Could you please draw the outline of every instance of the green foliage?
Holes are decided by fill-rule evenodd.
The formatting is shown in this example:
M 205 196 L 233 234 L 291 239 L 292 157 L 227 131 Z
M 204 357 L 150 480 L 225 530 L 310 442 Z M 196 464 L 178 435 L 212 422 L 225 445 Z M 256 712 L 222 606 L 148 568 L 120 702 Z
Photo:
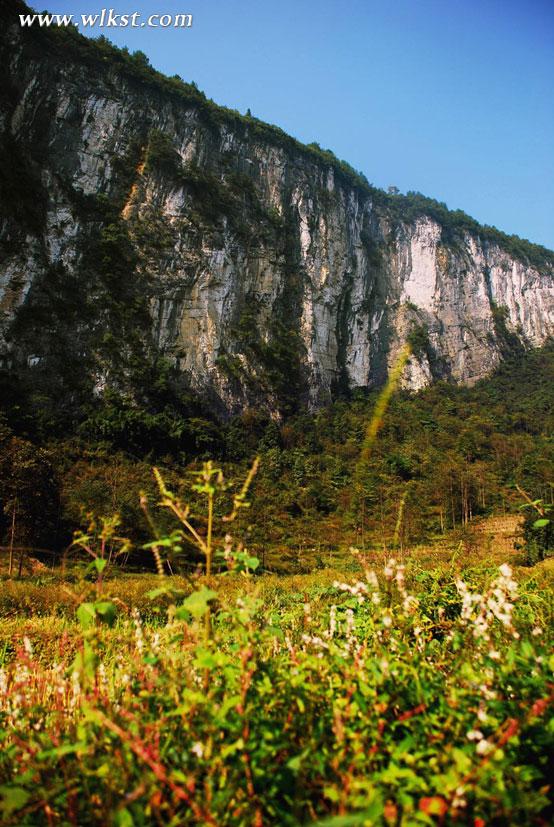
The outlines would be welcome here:
M 406 569 L 392 560 L 373 571 L 362 568 L 344 582 L 313 579 L 302 584 L 274 582 L 260 599 L 259 583 L 235 574 L 192 585 L 185 596 L 175 594 L 171 581 L 160 577 L 152 601 L 174 594 L 179 601 L 169 607 L 166 622 L 143 620 L 137 613 L 112 627 L 98 621 L 100 602 L 80 605 L 83 627 L 76 657 L 67 672 L 35 653 L 29 640 L 2 668 L 0 706 L 0 792 L 3 823 L 38 826 L 52 823 L 52 810 L 60 823 L 146 825 L 151 823 L 239 825 L 358 824 L 499 824 L 549 822 L 552 804 L 548 770 L 553 748 L 549 595 L 530 578 L 517 584 L 509 567 L 468 571 Z M 209 610 L 212 617 L 212 639 L 206 642 L 203 627 Z
M 302 399 L 302 375 L 301 358 L 304 346 L 297 330 L 291 323 L 287 310 L 292 314 L 296 313 L 293 295 L 282 296 L 274 305 L 267 338 L 262 337 L 257 321 L 257 310 L 255 297 L 246 297 L 245 304 L 233 330 L 237 351 L 245 354 L 250 364 L 255 366 L 254 376 L 246 373 L 239 361 L 226 353 L 220 360 L 220 366 L 224 367 L 228 376 L 242 376 L 261 397 L 270 394 L 275 400 L 282 416 L 289 416 L 299 410 Z
M 133 405 L 109 393 L 97 411 L 91 413 L 79 427 L 79 432 L 87 441 L 104 443 L 131 453 L 141 453 L 147 445 L 155 454 L 166 453 L 176 453 L 188 447 L 198 449 L 198 443 L 187 430 L 187 422 L 169 407 L 158 411 L 149 411 L 145 407 Z M 191 419 L 191 429 L 195 430 L 195 421 Z
M 152 129 L 149 134 L 146 154 L 145 159 L 145 172 L 151 172 L 160 170 L 167 174 L 174 177 L 178 176 L 181 170 L 181 160 L 179 155 L 173 146 L 171 141 L 166 134 L 156 129 Z
M 205 530 L 200 524 L 191 504 L 168 488 L 164 478 L 158 469 L 154 467 L 154 475 L 161 495 L 160 506 L 168 511 L 177 522 L 177 528 L 167 537 L 162 537 L 149 513 L 146 498 L 142 495 L 144 509 L 149 525 L 154 528 L 157 537 L 146 546 L 152 549 L 155 557 L 158 574 L 164 574 L 164 554 L 175 560 L 176 556 L 182 553 L 186 541 L 204 558 L 206 575 L 210 576 L 215 556 L 228 558 L 232 555 L 227 536 L 225 540 L 225 550 L 216 546 L 218 536 L 227 531 L 242 509 L 249 508 L 250 504 L 246 499 L 248 492 L 258 468 L 258 460 L 254 461 L 242 484 L 233 495 L 229 513 L 223 515 L 222 511 L 225 507 L 225 496 L 229 488 L 222 471 L 209 460 L 197 471 L 193 472 L 193 481 L 190 485 L 190 492 L 195 492 L 204 506 L 203 510 L 205 517 Z M 242 562 L 250 560 L 249 555 L 241 557 Z M 231 498 L 227 494 L 227 501 Z
M 554 523 L 551 517 L 553 503 L 545 503 L 542 499 L 526 502 L 522 507 L 527 509 L 523 524 L 523 533 L 526 561 L 529 565 L 533 565 L 549 557 L 554 551 Z
M 360 395 L 348 402 L 338 401 L 313 417 L 304 415 L 291 418 L 281 427 L 280 440 L 264 449 L 253 511 L 268 521 L 275 543 L 286 529 L 290 541 L 300 544 L 302 535 L 311 535 L 311 543 L 328 541 L 329 534 L 339 543 L 360 542 L 360 532 L 371 547 L 392 541 L 400 501 L 406 494 L 401 531 L 401 543 L 424 541 L 448 529 L 458 529 L 468 524 L 471 517 L 510 509 L 516 512 L 519 501 L 514 485 L 519 483 L 539 496 L 549 497 L 553 453 L 551 444 L 554 376 L 554 364 L 552 347 L 522 355 L 514 354 L 494 377 L 467 389 L 440 383 L 414 396 L 400 393 L 391 400 L 380 434 L 360 474 L 354 478 L 364 431 L 374 412 L 375 395 Z M 234 424 L 228 431 L 228 437 L 241 441 Z M 260 451 L 263 439 L 261 431 L 258 438 Z M 251 453 L 257 449 L 252 441 Z
M 414 325 L 407 338 L 407 341 L 411 348 L 412 353 L 416 357 L 421 357 L 428 354 L 430 348 L 429 333 L 427 325 L 423 324 Z
M 15 436 L 5 424 L 0 415 L 0 544 L 7 544 L 12 542 L 14 546 L 34 545 L 45 548 L 56 548 L 62 528 L 60 524 L 60 507 L 58 482 L 50 457 L 46 451 L 39 449 L 28 441 Z
M 491 303 L 492 316 L 497 340 L 503 353 L 504 357 L 523 352 L 523 345 L 519 337 L 514 331 L 510 330 L 507 324 L 507 319 L 509 319 L 509 309 L 505 306 L 501 306 Z

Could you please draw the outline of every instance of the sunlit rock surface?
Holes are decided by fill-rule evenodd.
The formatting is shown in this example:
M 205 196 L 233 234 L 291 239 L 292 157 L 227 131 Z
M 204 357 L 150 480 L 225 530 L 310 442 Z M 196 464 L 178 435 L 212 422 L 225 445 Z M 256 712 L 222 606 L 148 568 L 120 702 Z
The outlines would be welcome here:
M 270 137 L 246 119 L 209 119 L 194 102 L 128 77 L 107 62 L 94 64 L 30 46 L 23 33 L 12 27 L 2 33 L 1 57 L 8 90 L 0 102 L 4 152 L 18 151 L 12 162 L 23 169 L 25 194 L 17 211 L 4 202 L 0 228 L 0 357 L 5 365 L 35 365 L 47 363 L 55 331 L 46 334 L 44 314 L 29 313 L 18 326 L 20 309 L 55 301 L 58 281 L 66 279 L 89 306 L 104 301 L 91 280 L 87 245 L 101 229 L 115 222 L 129 238 L 136 255 L 122 279 L 136 285 L 147 312 L 139 333 L 144 350 L 163 354 L 190 388 L 208 396 L 225 416 L 253 403 L 277 410 L 288 382 L 299 403 L 320 406 L 339 391 L 381 383 L 402 342 L 417 328 L 422 340 L 405 372 L 404 385 L 417 391 L 439 377 L 470 384 L 490 373 L 502 357 L 508 334 L 526 347 L 541 345 L 554 331 L 553 266 L 533 267 L 476 234 L 464 234 L 451 243 L 437 222 L 424 214 L 411 221 L 393 218 L 385 203 L 341 176 L 332 165 Z M 89 352 L 82 369 L 92 371 L 96 390 L 110 384 L 110 362 L 97 365 Z M 83 330 L 87 323 L 67 317 L 84 352 L 94 350 Z M 152 151 L 153 135 L 172 156 L 168 162 Z M 109 321 L 96 306 L 95 333 Z M 125 335 L 111 326 L 112 337 Z

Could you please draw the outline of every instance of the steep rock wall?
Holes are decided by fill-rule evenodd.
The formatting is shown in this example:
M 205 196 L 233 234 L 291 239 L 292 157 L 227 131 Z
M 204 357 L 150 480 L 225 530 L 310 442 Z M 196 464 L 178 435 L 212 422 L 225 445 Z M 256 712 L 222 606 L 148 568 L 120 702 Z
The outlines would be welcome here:
M 198 103 L 130 75 L 106 59 L 91 60 L 75 52 L 61 53 L 45 39 L 6 25 L 0 52 L 8 79 L 0 108 L 4 173 L 0 204 L 0 359 L 6 370 L 29 373 L 48 388 L 56 375 L 58 393 L 82 383 L 80 392 L 100 393 L 110 384 L 123 390 L 148 381 L 138 368 L 163 356 L 173 367 L 177 381 L 206 397 L 224 416 L 256 403 L 285 413 L 299 404 L 322 405 L 336 392 L 381 383 L 401 343 L 412 336 L 414 353 L 403 381 L 416 390 L 440 377 L 471 384 L 493 370 L 508 345 L 539 346 L 554 332 L 554 283 L 552 263 L 534 266 L 478 233 L 458 232 L 453 238 L 432 215 L 403 218 L 372 190 L 355 185 L 333 165 L 265 132 L 254 119 L 211 117 Z

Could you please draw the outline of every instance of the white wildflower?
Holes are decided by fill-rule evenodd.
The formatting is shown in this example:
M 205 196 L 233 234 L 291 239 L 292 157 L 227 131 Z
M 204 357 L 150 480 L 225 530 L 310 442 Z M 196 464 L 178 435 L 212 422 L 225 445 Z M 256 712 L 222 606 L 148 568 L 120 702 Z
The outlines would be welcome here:
M 489 754 L 493 749 L 494 751 L 494 746 L 491 742 L 486 739 L 481 739 L 477 744 L 476 748 L 476 752 L 480 755 L 485 755 Z
M 419 599 L 411 595 L 407 595 L 403 601 L 403 608 L 404 612 L 409 613 L 414 612 L 417 608 L 419 604 Z
M 481 704 L 478 710 L 477 715 L 478 720 L 482 723 L 484 723 L 487 721 L 488 717 L 486 710 L 483 704 Z
M 349 608 L 346 612 L 346 635 L 349 640 L 353 639 L 354 630 L 354 626 L 355 622 L 353 609 Z
M 396 560 L 393 558 L 388 561 L 384 568 L 384 576 L 389 580 L 393 578 L 395 574 Z
M 79 698 L 81 694 L 81 689 L 79 672 L 77 670 L 73 670 L 71 677 L 71 689 L 72 693 L 71 698 L 69 703 L 70 707 L 74 708 L 78 704 Z
M 483 684 L 478 687 L 486 700 L 494 700 L 497 696 L 496 692 L 490 689 L 486 684 Z
M 134 608 L 132 613 L 135 635 L 134 633 L 135 641 L 135 646 L 139 654 L 141 654 L 143 650 L 144 646 L 144 639 L 142 627 L 142 623 L 138 609 Z
M 379 585 L 377 576 L 373 570 L 366 572 L 366 579 L 369 585 L 374 589 L 378 589 Z
M 336 632 L 336 628 L 337 624 L 336 619 L 336 612 L 337 610 L 336 605 L 332 604 L 330 611 L 329 624 L 328 637 L 332 639 Z
M 223 556 L 226 561 L 230 561 L 232 558 L 232 538 L 230 534 L 226 534 L 224 543 L 224 547 Z
M 318 636 L 303 634 L 302 637 L 302 642 L 306 644 L 314 647 L 320 649 L 328 649 L 329 647 L 328 643 Z
M 452 802 L 452 807 L 455 809 L 459 809 L 467 807 L 467 802 L 464 796 L 465 789 L 461 784 L 456 790 Z

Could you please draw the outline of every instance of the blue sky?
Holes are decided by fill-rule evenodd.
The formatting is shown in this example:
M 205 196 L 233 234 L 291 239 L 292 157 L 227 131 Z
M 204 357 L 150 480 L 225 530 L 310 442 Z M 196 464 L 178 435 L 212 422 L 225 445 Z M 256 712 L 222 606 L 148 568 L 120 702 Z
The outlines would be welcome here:
M 156 69 L 192 80 L 217 102 L 278 125 L 304 142 L 316 141 L 364 173 L 377 186 L 397 185 L 401 191 L 417 190 L 463 210 L 480 220 L 554 249 L 554 0 L 280 0 L 111 0 L 49 0 L 50 12 L 94 13 L 107 4 L 119 13 L 192 13 L 192 29 L 104 29 L 102 33 L 118 44 L 145 51 Z

